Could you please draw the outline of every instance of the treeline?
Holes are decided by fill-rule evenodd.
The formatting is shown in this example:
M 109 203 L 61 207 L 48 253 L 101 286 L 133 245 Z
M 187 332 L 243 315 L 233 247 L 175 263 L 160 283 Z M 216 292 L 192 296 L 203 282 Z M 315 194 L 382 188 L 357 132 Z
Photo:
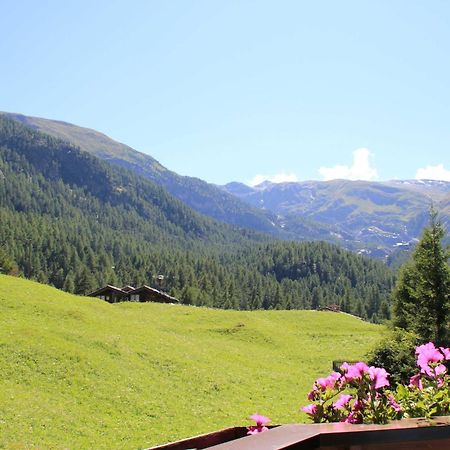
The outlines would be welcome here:
M 389 297 L 393 282 L 392 273 L 381 263 L 363 258 L 326 243 L 297 243 L 273 241 L 263 235 L 231 227 L 204 217 L 194 212 L 156 185 L 123 169 L 115 168 L 67 144 L 0 117 L 0 242 L 2 253 L 15 262 L 24 276 L 73 292 L 83 294 L 105 284 L 155 284 L 157 274 L 165 275 L 165 289 L 185 303 L 234 309 L 308 309 L 333 304 L 340 305 L 342 310 L 376 321 L 389 317 Z
M 437 211 L 431 206 L 429 225 L 424 229 L 420 240 L 412 252 L 412 256 L 407 263 L 402 266 L 393 292 L 393 312 L 392 319 L 393 329 L 377 347 L 368 356 L 368 364 L 382 367 L 390 373 L 390 380 L 394 385 L 399 383 L 408 384 L 412 376 L 417 373 L 417 367 L 415 350 L 417 346 L 431 342 L 442 349 L 450 346 L 450 256 L 449 249 L 445 242 L 448 237 L 448 232 L 440 220 Z

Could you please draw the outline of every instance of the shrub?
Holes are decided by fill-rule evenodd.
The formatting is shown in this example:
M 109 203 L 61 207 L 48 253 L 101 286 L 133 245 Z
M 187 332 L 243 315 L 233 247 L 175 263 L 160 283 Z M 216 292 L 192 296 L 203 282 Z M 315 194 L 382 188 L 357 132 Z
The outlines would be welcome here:
M 397 328 L 388 335 L 367 357 L 368 364 L 371 365 L 384 368 L 390 375 L 390 381 L 391 385 L 395 386 L 401 383 L 408 383 L 411 377 L 416 370 L 416 363 L 414 353 L 414 348 L 419 344 L 418 336 L 413 333 Z

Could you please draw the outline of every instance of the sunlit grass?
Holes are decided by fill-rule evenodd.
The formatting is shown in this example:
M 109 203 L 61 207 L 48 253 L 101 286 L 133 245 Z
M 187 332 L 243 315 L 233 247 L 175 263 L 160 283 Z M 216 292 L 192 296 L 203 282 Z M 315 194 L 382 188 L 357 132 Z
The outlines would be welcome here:
M 0 448 L 34 448 L 109 449 L 140 448 L 229 426 L 246 424 L 248 415 L 257 412 L 267 415 L 276 423 L 298 422 L 306 419 L 298 411 L 299 406 L 306 403 L 306 394 L 315 377 L 329 373 L 333 359 L 359 359 L 380 337 L 385 329 L 344 314 L 309 311 L 271 311 L 241 312 L 148 303 L 144 304 L 125 303 L 112 305 L 96 299 L 73 296 L 43 285 L 0 275 Z

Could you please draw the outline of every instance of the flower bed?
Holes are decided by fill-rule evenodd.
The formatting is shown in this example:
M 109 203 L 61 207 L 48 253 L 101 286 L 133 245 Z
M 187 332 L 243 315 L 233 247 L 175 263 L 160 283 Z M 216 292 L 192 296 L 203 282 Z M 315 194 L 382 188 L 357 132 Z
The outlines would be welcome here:
M 332 372 L 329 376 L 316 379 L 307 399 L 314 402 L 302 408 L 315 423 L 339 422 L 354 423 L 386 423 L 390 420 L 417 417 L 428 417 L 450 414 L 450 377 L 444 362 L 450 360 L 450 348 L 436 348 L 432 342 L 416 347 L 417 363 L 420 371 L 411 378 L 409 386 L 398 385 L 395 390 L 389 390 L 389 375 L 383 368 L 369 367 L 364 362 L 358 362 L 354 364 L 342 363 L 340 372 Z

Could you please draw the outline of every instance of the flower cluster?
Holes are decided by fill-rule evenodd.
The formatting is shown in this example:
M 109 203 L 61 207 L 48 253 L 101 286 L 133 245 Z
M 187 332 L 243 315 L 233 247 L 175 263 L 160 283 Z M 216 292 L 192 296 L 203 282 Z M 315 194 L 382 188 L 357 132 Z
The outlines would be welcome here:
M 450 377 L 445 362 L 450 360 L 450 349 L 442 347 L 438 348 L 430 342 L 416 348 L 417 362 L 420 372 L 411 377 L 409 386 L 398 385 L 395 394 L 398 401 L 402 404 L 404 411 L 404 417 L 430 417 L 436 415 L 443 415 L 450 414 Z
M 246 429 L 248 430 L 247 434 L 250 435 L 261 433 L 267 431 L 268 427 L 264 426 L 272 420 L 267 417 L 262 415 L 257 414 L 253 414 L 250 418 L 250 419 L 255 421 L 256 422 L 256 426 L 251 426 Z
M 386 394 L 382 389 L 389 386 L 388 374 L 383 368 L 371 367 L 362 362 L 354 364 L 344 363 L 341 367 L 341 373 L 333 372 L 327 377 L 317 379 L 308 395 L 308 399 L 314 402 L 302 408 L 316 423 L 325 422 L 335 422 L 340 421 L 350 423 L 385 423 L 389 418 L 394 418 L 398 415 L 400 408 L 393 398 Z
M 418 356 L 417 363 L 421 370 L 421 374 L 425 374 L 433 378 L 442 380 L 447 371 L 446 366 L 441 363 L 445 360 L 450 360 L 450 349 L 441 347 L 437 349 L 432 342 L 416 347 L 416 353 Z
M 341 373 L 333 372 L 327 377 L 317 379 L 308 395 L 308 399 L 314 402 L 302 408 L 314 422 L 381 423 L 385 423 L 391 419 L 406 417 L 429 417 L 435 415 L 441 415 L 450 414 L 450 379 L 445 362 L 450 360 L 450 348 L 436 348 L 432 342 L 416 347 L 417 363 L 421 371 L 412 377 L 409 386 L 398 385 L 395 392 L 386 389 L 389 385 L 389 374 L 382 368 L 368 366 L 362 362 L 354 364 L 344 363 L 341 367 Z

